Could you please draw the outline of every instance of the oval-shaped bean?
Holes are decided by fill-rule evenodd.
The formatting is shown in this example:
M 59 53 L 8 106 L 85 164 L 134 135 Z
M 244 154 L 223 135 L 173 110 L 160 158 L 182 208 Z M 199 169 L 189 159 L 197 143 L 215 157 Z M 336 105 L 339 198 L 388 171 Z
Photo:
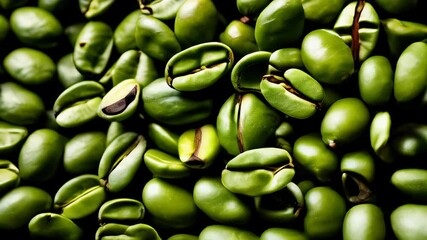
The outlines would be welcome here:
M 167 62 L 170 58 L 181 50 L 181 46 L 177 39 L 176 35 L 168 25 L 160 20 L 150 15 L 141 14 L 138 18 L 136 26 L 135 34 L 136 42 L 136 46 L 145 53 L 154 59 L 164 62 Z
M 234 56 L 232 50 L 225 44 L 218 42 L 211 42 L 194 45 L 176 54 L 167 61 L 165 68 L 165 77 L 169 86 L 179 91 L 195 91 L 207 88 L 215 83 L 231 70 L 234 62 Z
M 301 49 L 299 48 L 281 48 L 271 53 L 271 55 L 269 59 L 269 67 L 274 69 L 273 70 L 269 70 L 270 72 L 275 71 L 284 72 L 289 69 L 291 68 L 304 69 L 304 65 L 302 61 L 301 54 Z
M 150 139 L 156 146 L 159 149 L 173 155 L 178 155 L 178 144 L 179 136 L 178 132 L 173 131 L 170 129 L 161 125 L 162 124 L 154 123 L 155 122 L 148 124 L 148 136 Z
M 98 211 L 98 220 L 100 224 L 117 223 L 138 223 L 144 218 L 145 214 L 145 208 L 143 204 L 139 201 L 135 199 L 122 197 L 118 198 L 111 199 L 103 203 L 100 207 Z
M 273 0 L 264 8 L 256 19 L 255 30 L 255 39 L 260 50 L 268 51 L 272 52 L 278 49 L 292 46 L 294 44 L 299 40 L 303 33 L 305 21 L 304 14 L 304 9 L 300 0 Z
M 253 26 L 243 21 L 235 20 L 230 21 L 224 31 L 219 34 L 219 41 L 229 46 L 233 51 L 237 60 L 248 54 L 257 51 L 258 47 L 255 40 L 254 32 L 255 30 Z
M 275 192 L 286 187 L 287 184 L 292 181 L 295 174 L 292 158 L 288 151 L 279 148 L 269 147 L 263 147 L 265 148 L 250 149 L 239 154 L 229 161 L 228 162 L 221 174 L 221 180 L 224 186 L 229 190 L 234 193 L 242 194 L 250 196 L 258 196 Z
M 109 60 L 112 51 L 113 45 L 113 31 L 109 25 L 102 21 L 88 21 L 85 25 L 81 30 L 77 38 L 74 46 L 73 57 L 76 68 L 83 74 L 92 75 L 96 75 L 100 74 L 105 70 Z
M 390 154 L 390 144 L 388 144 L 390 136 L 391 128 L 391 115 L 387 110 L 382 112 L 377 112 L 371 122 L 370 129 L 370 144 L 372 148 L 378 157 L 382 160 L 386 162 L 393 161 L 393 157 Z
M 35 86 L 49 83 L 55 78 L 57 68 L 51 57 L 45 53 L 36 49 L 21 47 L 10 52 L 4 59 L 3 63 L 4 67 L 8 74 L 12 76 L 15 80 L 25 85 L 31 86 Z
M 41 239 L 47 239 L 70 240 L 77 240 L 82 239 L 83 235 L 83 231 L 81 227 L 65 216 L 55 213 L 46 212 L 35 215 L 30 221 L 28 225 L 28 231 L 32 238 Z
M 197 222 L 198 209 L 194 202 L 192 194 L 184 188 L 176 184 L 172 183 L 160 178 L 151 178 L 145 185 L 142 191 L 142 200 L 147 210 L 153 217 L 153 221 L 160 226 L 177 229 L 190 227 Z
M 319 180 L 323 182 L 329 181 L 332 177 L 335 171 L 337 171 L 339 167 L 339 160 L 335 152 L 334 152 L 325 145 L 322 140 L 320 134 L 315 132 L 311 132 L 303 135 L 297 138 L 293 146 L 293 155 L 294 159 Z
M 251 207 L 246 203 L 237 195 L 231 192 L 223 186 L 219 177 L 212 177 L 202 176 L 195 184 L 193 190 L 193 199 L 198 208 L 209 217 L 219 223 L 229 225 L 242 225 L 248 222 L 252 217 Z
M 360 95 L 363 101 L 367 104 L 373 106 L 383 105 L 387 103 L 391 98 L 393 91 L 393 86 L 394 84 L 393 79 L 394 73 L 390 61 L 384 56 L 377 55 L 368 58 L 361 64 L 358 75 L 358 83 Z
M 59 43 L 60 38 L 63 33 L 63 29 L 60 21 L 51 13 L 44 9 L 32 6 L 24 6 L 16 9 L 11 13 L 10 20 L 10 25 L 12 30 L 20 41 L 25 45 L 37 48 L 51 48 L 57 46 Z
M 343 225 L 343 240 L 355 240 L 382 239 L 386 239 L 386 224 L 384 216 L 383 211 L 379 206 L 369 203 L 355 205 L 350 208 L 345 215 Z
M 45 105 L 41 97 L 34 92 L 26 88 L 15 82 L 4 82 L 0 84 L 0 119 L 9 122 L 13 124 L 22 125 L 30 125 L 36 123 L 40 119 L 43 114 L 45 110 Z
M 362 135 L 369 125 L 370 115 L 368 108 L 360 99 L 352 97 L 346 97 L 348 98 L 339 99 L 330 106 L 324 116 L 321 122 L 321 133 L 323 142 L 332 148 L 347 144 L 354 141 Z
M 392 230 L 395 236 L 400 240 L 421 240 L 427 238 L 427 229 L 426 225 L 427 219 L 427 205 L 413 204 L 408 203 L 399 206 L 391 212 L 390 219 Z
M 37 187 L 24 185 L 26 186 L 19 186 L 7 192 L 1 196 L 0 201 L 0 229 L 7 230 L 19 229 L 27 225 L 33 217 L 40 213 L 47 211 L 51 208 L 52 202 L 52 198 L 49 193 L 42 189 Z
M 214 3 L 212 0 L 185 0 L 179 8 L 176 14 L 174 24 L 174 31 L 177 38 L 180 44 L 185 48 L 202 43 L 207 42 L 213 41 L 217 30 L 217 26 L 219 21 L 218 12 Z
M 301 54 L 304 65 L 312 76 L 315 79 L 320 82 L 330 84 L 340 84 L 351 76 L 354 71 L 354 63 L 352 53 L 350 47 L 335 33 L 331 31 L 323 29 L 317 29 L 308 33 L 303 39 L 301 47 Z
M 106 147 L 106 133 L 99 131 L 87 131 L 85 132 L 77 133 L 69 139 L 65 145 L 63 157 L 63 162 L 64 170 L 74 175 L 88 173 L 96 173 L 101 158 Z
M 45 182 L 53 178 L 61 164 L 64 150 L 66 142 L 68 139 L 57 131 L 50 129 L 45 128 L 41 129 L 37 129 L 28 136 L 23 145 L 19 153 L 18 160 L 18 167 L 20 170 L 20 174 L 21 178 L 29 181 L 40 182 Z
M 73 53 L 68 53 L 60 58 L 56 64 L 57 68 L 58 79 L 64 88 L 67 88 L 75 83 L 79 82 L 84 80 L 84 76 L 78 71 L 74 64 L 73 57 Z
M 427 179 L 427 170 L 423 169 L 409 168 L 399 169 L 394 172 L 391 176 L 390 182 L 402 193 L 407 196 L 415 200 L 422 202 L 427 202 L 427 187 L 425 186 L 425 182 Z
M 310 239 L 328 239 L 335 238 L 342 234 L 343 221 L 346 213 L 346 207 L 344 198 L 340 194 L 330 187 L 324 186 L 319 186 L 311 189 L 306 193 L 305 198 L 307 212 L 304 218 L 304 232 L 308 235 Z
M 427 37 L 427 25 L 420 22 L 409 21 L 405 21 L 394 17 L 383 19 L 381 21 L 387 40 L 391 54 L 395 57 L 399 57 L 406 47 L 415 42 L 421 41 Z
M 96 212 L 99 208 L 107 199 L 107 192 L 100 184 L 100 180 L 97 175 L 89 174 L 83 174 L 68 180 L 58 189 L 54 196 L 53 203 L 54 210 L 59 212 L 62 215 L 72 220 L 84 218 Z
M 427 43 L 423 42 L 414 42 L 407 47 L 398 58 L 396 65 L 394 79 L 394 97 L 399 103 L 411 101 L 412 100 L 419 96 L 423 96 L 426 88 L 427 77 L 427 73 L 424 71 L 419 71 L 419 69 L 427 68 L 427 61 L 424 56 L 427 54 Z M 410 62 L 412 64 L 407 64 Z

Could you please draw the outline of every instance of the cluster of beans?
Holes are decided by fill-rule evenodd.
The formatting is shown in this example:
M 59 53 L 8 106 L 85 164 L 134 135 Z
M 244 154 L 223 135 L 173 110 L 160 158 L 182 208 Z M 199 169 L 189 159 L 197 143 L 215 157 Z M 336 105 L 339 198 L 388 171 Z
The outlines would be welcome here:
M 101 0 L 0 0 L 0 189 L 0 235 L 2 239 L 188 239 L 427 239 L 427 94 L 427 34 L 426 1 L 406 0 L 347 1 L 343 0 L 138 0 L 127 1 Z

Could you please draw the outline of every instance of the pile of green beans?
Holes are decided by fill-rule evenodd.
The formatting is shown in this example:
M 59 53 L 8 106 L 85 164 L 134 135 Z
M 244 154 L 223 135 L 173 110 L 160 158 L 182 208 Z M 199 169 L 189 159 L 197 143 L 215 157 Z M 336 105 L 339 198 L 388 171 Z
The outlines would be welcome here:
M 71 240 L 84 239 L 199 240 L 359 239 L 427 239 L 427 20 L 425 13 L 427 2 L 422 0 L 239 0 L 231 1 L 209 0 L 0 0 L 0 239 L 42 239 Z

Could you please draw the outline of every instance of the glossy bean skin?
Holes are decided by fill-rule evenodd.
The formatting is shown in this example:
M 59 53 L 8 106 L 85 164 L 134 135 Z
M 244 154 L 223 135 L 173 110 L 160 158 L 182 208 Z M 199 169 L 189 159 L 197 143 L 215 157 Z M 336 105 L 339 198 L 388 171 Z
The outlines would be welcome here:
M 427 237 L 427 233 L 425 225 L 425 219 L 427 215 L 427 208 L 425 205 L 413 204 L 408 203 L 399 206 L 393 210 L 390 216 L 390 220 L 392 229 L 394 233 L 397 238 L 402 240 L 411 239 L 423 239 Z
M 236 227 L 233 227 L 225 225 L 210 225 L 206 227 L 200 232 L 199 239 L 202 240 L 227 239 L 234 240 L 243 239 L 252 240 L 256 240 L 260 238 L 253 233 L 249 231 L 240 229 Z
M 420 73 L 417 69 L 422 68 L 427 65 L 426 59 L 422 57 L 427 53 L 427 43 L 421 42 L 414 42 L 405 49 L 400 56 L 396 64 L 396 67 L 394 81 L 394 96 L 398 102 L 406 102 L 410 101 L 419 96 L 424 92 L 425 88 L 425 83 L 427 80 L 427 74 L 421 71 Z M 413 61 L 413 65 L 405 64 L 409 61 Z
M 73 136 L 71 139 L 69 139 L 65 145 L 64 150 L 63 160 L 64 168 L 67 172 L 74 174 L 80 174 L 93 172 L 98 169 L 99 162 L 106 147 L 106 134 L 100 131 L 90 131 L 86 132 L 82 132 Z
M 100 21 L 91 21 L 86 23 L 82 30 L 80 32 L 76 40 L 74 47 L 73 55 L 75 64 L 77 69 L 84 74 L 93 75 L 101 74 L 105 70 L 112 51 L 113 45 L 113 31 L 109 25 L 104 22 Z
M 61 163 L 66 142 L 68 139 L 56 131 L 49 129 L 38 129 L 30 134 L 23 145 L 19 153 L 18 160 L 18 166 L 20 170 L 20 174 L 23 179 L 34 181 L 44 182 L 50 180 L 55 174 Z
M 14 82 L 5 82 L 0 84 L 0 117 L 1 119 L 14 124 L 23 125 L 27 125 L 34 124 L 42 115 L 45 109 L 45 105 L 42 99 L 37 94 L 21 85 Z
M 304 65 L 314 78 L 319 82 L 331 84 L 338 84 L 343 82 L 353 74 L 354 70 L 354 64 L 350 47 L 346 45 L 344 41 L 335 33 L 322 29 L 318 29 L 312 31 L 305 36 L 302 42 L 301 49 L 301 54 Z M 338 65 L 334 64 L 336 62 L 342 62 Z
M 358 76 L 359 89 L 362 100 L 366 103 L 373 106 L 382 105 L 387 103 L 391 99 L 393 91 L 393 87 L 394 83 L 393 79 L 394 73 L 390 61 L 386 58 L 382 56 L 372 56 L 365 60 L 362 64 L 359 71 Z
M 280 48 L 288 47 L 295 43 L 301 37 L 304 27 L 305 18 L 304 17 L 304 10 L 300 1 L 290 0 L 273 0 L 263 9 L 257 18 L 255 26 L 255 39 L 260 50 L 269 51 L 271 52 Z
M 346 2 L 342 0 L 338 0 L 330 1 L 326 5 L 324 0 L 303 0 L 302 5 L 304 9 L 305 17 L 308 21 L 310 21 L 323 24 L 327 24 L 332 22 L 339 14 L 345 3 Z
M 386 235 L 386 224 L 383 212 L 378 206 L 370 203 L 366 203 L 353 206 L 347 212 L 344 219 L 343 226 L 343 239 L 349 240 L 354 239 L 385 239 Z
M 179 8 L 176 14 L 174 25 L 174 31 L 177 38 L 180 44 L 185 48 L 201 43 L 213 41 L 218 23 L 218 14 L 215 4 L 210 0 L 185 0 Z M 198 29 L 198 32 L 192 32 L 191 29 Z
M 154 221 L 162 226 L 177 229 L 191 227 L 197 220 L 198 209 L 194 202 L 192 193 L 181 187 L 160 178 L 151 178 L 145 185 L 142 191 L 142 200 L 148 212 L 154 216 Z
M 170 88 L 164 78 L 158 78 L 142 89 L 142 96 L 143 106 L 145 113 L 154 119 L 162 123 L 169 125 L 181 125 L 193 123 L 200 121 L 209 117 L 213 107 L 212 99 L 202 96 L 192 96 Z
M 393 185 L 402 193 L 409 196 L 417 201 L 421 202 L 425 202 L 427 199 L 427 188 L 426 190 L 423 184 L 427 175 L 427 171 L 423 169 L 406 168 L 404 169 L 400 169 L 395 171 L 392 175 L 390 180 Z
M 51 239 L 53 238 L 63 240 L 76 240 L 81 239 L 83 235 L 83 231 L 78 225 L 68 218 L 56 213 L 51 213 L 41 213 L 34 216 L 30 221 L 28 225 L 28 229 L 31 237 L 36 238 L 40 238 Z
M 213 219 L 222 224 L 241 225 L 249 221 L 252 213 L 249 205 L 244 203 L 239 197 L 228 190 L 222 185 L 220 178 L 201 177 L 196 183 L 193 190 L 193 197 L 196 205 L 205 213 Z
M 328 109 L 321 123 L 321 133 L 324 143 L 333 148 L 356 140 L 366 129 L 369 123 L 370 118 L 370 114 L 365 104 L 357 98 L 343 98 L 333 103 Z
M 57 18 L 51 13 L 41 8 L 35 7 L 31 7 L 28 6 L 15 9 L 12 14 L 10 19 L 10 23 L 12 31 L 16 34 L 19 40 L 26 45 L 38 48 L 51 48 L 59 44 L 59 38 L 63 32 L 63 28 L 61 24 Z
M 281 240 L 285 239 L 294 240 L 305 240 L 309 238 L 304 234 L 304 233 L 297 230 L 286 228 L 282 228 L 276 227 L 274 228 L 269 228 L 262 232 L 260 236 L 260 240 Z
M 7 72 L 17 81 L 25 85 L 30 86 L 44 85 L 52 81 L 57 70 L 57 68 L 51 57 L 43 52 L 36 49 L 28 48 L 20 48 L 16 49 L 7 55 L 4 60 L 4 65 Z
M 336 170 L 338 170 L 339 165 L 339 161 L 336 153 L 327 148 L 321 139 L 321 136 L 317 133 L 309 133 L 299 137 L 295 142 L 293 146 L 293 155 L 296 161 L 300 164 L 312 174 L 319 180 L 323 182 L 329 181 Z
M 305 194 L 305 198 L 307 209 L 307 213 L 304 219 L 304 231 L 310 238 L 323 239 L 329 239 L 332 237 L 340 235 L 346 211 L 345 202 L 341 195 L 337 192 L 329 187 L 314 187 Z
M 170 57 L 182 50 L 181 46 L 173 31 L 172 31 L 170 27 L 160 20 L 150 15 L 140 14 L 137 21 L 136 26 L 135 34 L 136 42 L 136 46 L 141 50 L 151 57 L 160 61 L 167 62 Z
M 47 211 L 51 208 L 52 202 L 52 198 L 49 193 L 44 190 L 37 187 L 29 186 L 19 186 L 9 191 L 3 195 L 0 199 L 0 223 L 1 229 L 6 230 L 18 229 L 28 224 L 33 217 L 38 214 Z

